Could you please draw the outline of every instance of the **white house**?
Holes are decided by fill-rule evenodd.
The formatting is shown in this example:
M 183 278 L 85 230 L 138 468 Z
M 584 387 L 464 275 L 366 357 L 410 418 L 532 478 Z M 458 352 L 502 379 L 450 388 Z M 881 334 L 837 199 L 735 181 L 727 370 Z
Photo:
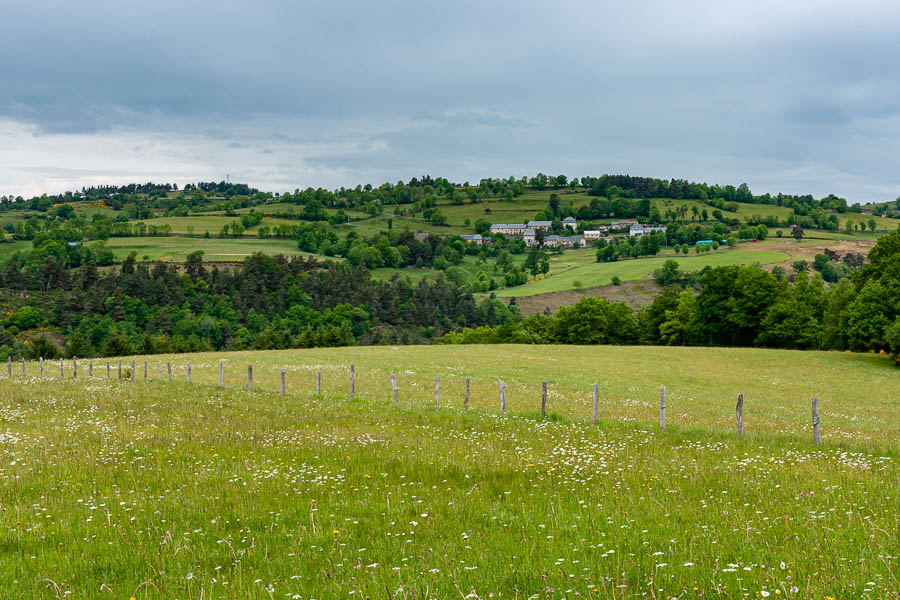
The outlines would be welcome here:
M 563 226 L 568 228 L 573 231 L 577 230 L 577 222 L 575 218 L 570 216 L 564 218 L 562 222 Z
M 524 232 L 523 236 L 526 246 L 530 247 L 536 244 L 536 233 L 534 229 L 526 228 Z
M 629 236 L 633 236 L 640 237 L 658 231 L 665 233 L 667 230 L 667 226 L 653 226 L 634 223 L 629 230 Z
M 461 235 L 460 237 L 464 240 L 468 242 L 474 243 L 476 245 L 482 245 L 483 239 L 480 234 L 476 234 L 472 235 Z
M 583 233 L 583 237 L 587 240 L 599 240 L 602 236 L 601 230 L 585 230 Z

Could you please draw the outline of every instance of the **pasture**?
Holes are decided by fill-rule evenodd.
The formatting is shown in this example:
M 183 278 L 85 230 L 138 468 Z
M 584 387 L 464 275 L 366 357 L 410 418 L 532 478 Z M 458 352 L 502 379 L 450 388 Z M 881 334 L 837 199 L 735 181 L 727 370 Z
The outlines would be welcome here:
M 611 284 L 613 276 L 617 276 L 623 281 L 634 281 L 649 277 L 668 260 L 674 258 L 679 264 L 679 268 L 684 271 L 698 271 L 707 266 L 714 267 L 721 266 L 758 263 L 762 265 L 784 262 L 791 257 L 784 252 L 771 250 L 755 250 L 742 245 L 734 249 L 723 249 L 702 254 L 676 255 L 669 253 L 663 256 L 602 263 L 595 262 L 595 252 L 591 249 L 569 251 L 551 258 L 551 271 L 547 277 L 520 286 L 507 288 L 498 292 L 498 296 L 511 297 L 529 296 L 539 294 L 573 289 L 577 280 L 586 288 Z
M 76 380 L 69 360 L 61 380 L 57 362 L 47 363 L 43 380 L 35 362 L 0 375 L 0 504 L 3 516 L 0 588 L 15 598 L 653 598 L 898 598 L 900 531 L 898 454 L 900 373 L 885 356 L 741 349 L 483 346 L 347 348 L 149 357 L 149 380 L 144 381 L 140 356 L 136 381 L 106 378 L 105 359 L 95 359 L 92 380 L 82 359 Z M 810 397 L 821 398 L 822 446 L 813 446 L 810 433 Z M 745 393 L 745 435 L 734 433 L 734 398 Z M 659 388 L 668 385 L 668 428 L 657 429 Z M 539 415 L 541 380 L 549 381 L 549 416 Z M 592 382 L 599 381 L 599 423 L 591 424 Z M 507 414 L 500 414 L 497 385 L 507 382 Z M 390 372 L 398 374 L 399 407 L 391 402 Z M 355 363 L 356 398 L 349 398 L 349 363 Z M 157 361 L 165 381 L 167 361 L 173 362 L 173 382 L 157 381 Z M 254 365 L 254 392 L 247 392 L 247 363 Z M 463 411 L 465 377 L 471 381 L 469 411 Z M 434 408 L 436 374 L 441 374 L 439 409 Z M 218 388 L 219 362 L 225 362 L 225 389 Z M 285 369 L 287 394 L 279 395 L 281 369 Z M 322 393 L 315 395 L 316 371 L 322 372 Z

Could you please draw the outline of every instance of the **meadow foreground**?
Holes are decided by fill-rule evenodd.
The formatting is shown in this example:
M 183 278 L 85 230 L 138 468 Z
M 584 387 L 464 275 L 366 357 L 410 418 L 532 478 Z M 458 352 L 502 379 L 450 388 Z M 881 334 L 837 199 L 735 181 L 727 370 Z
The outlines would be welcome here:
M 3 597 L 32 598 L 540 598 L 673 597 L 898 598 L 900 567 L 898 396 L 900 374 L 883 356 L 718 349 L 487 346 L 474 347 L 364 348 L 150 357 L 149 381 L 144 381 L 140 356 L 137 381 L 107 379 L 98 359 L 91 380 L 79 360 L 79 378 L 48 368 L 42 380 L 32 364 L 0 380 L 0 496 L 3 524 L 0 582 Z M 822 398 L 822 446 L 811 444 L 809 396 Z M 667 431 L 657 430 L 658 385 L 670 387 Z M 746 395 L 745 436 L 734 434 L 734 395 Z M 600 423 L 591 424 L 591 382 L 601 383 Z M 549 416 L 539 415 L 541 380 L 550 381 Z M 156 362 L 173 361 L 173 382 L 157 380 Z M 508 413 L 499 415 L 497 381 L 508 383 Z M 398 374 L 401 406 L 391 405 L 389 374 Z M 348 398 L 347 366 L 356 364 L 356 398 Z M 461 407 L 466 376 L 473 384 L 469 411 Z M 440 410 L 434 410 L 434 374 L 441 374 Z M 254 364 L 254 393 L 246 392 L 246 364 Z M 217 388 L 221 358 L 227 361 L 226 388 Z M 288 394 L 278 394 L 281 367 L 287 372 Z M 323 372 L 323 394 L 314 395 L 316 370 Z M 192 362 L 192 383 L 186 383 L 186 362 Z

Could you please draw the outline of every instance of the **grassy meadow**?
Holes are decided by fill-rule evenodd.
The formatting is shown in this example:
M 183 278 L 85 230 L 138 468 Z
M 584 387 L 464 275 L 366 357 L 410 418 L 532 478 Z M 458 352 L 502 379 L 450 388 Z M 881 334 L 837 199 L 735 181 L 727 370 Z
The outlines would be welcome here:
M 43 380 L 35 363 L 0 374 L 0 499 L 3 539 L 0 561 L 0 590 L 15 598 L 711 598 L 898 598 L 900 566 L 900 471 L 899 372 L 885 356 L 744 349 L 615 347 L 438 346 L 323 349 L 149 357 L 149 380 L 144 382 L 141 356 L 136 381 L 106 379 L 105 359 L 95 359 L 92 380 L 82 359 L 75 380 L 68 360 L 61 380 L 58 363 L 47 363 Z M 811 444 L 810 397 L 821 398 L 822 446 Z M 745 436 L 734 434 L 734 399 L 745 393 Z M 668 427 L 657 429 L 660 384 L 668 385 Z M 548 417 L 539 417 L 541 380 L 549 381 Z M 599 382 L 599 424 L 591 424 L 593 381 Z M 507 414 L 500 414 L 497 385 L 507 382 Z M 390 372 L 398 374 L 399 406 L 391 404 Z M 349 363 L 356 364 L 356 396 L 349 399 Z M 172 361 L 174 381 L 158 381 L 156 364 L 166 380 L 166 361 Z M 462 410 L 466 376 L 471 380 L 469 411 Z M 254 392 L 246 391 L 247 363 L 254 367 Z M 440 410 L 434 410 L 435 374 L 440 374 Z M 219 361 L 225 363 L 226 387 L 218 389 Z M 288 395 L 278 394 L 280 369 L 284 369 Z M 322 394 L 315 395 L 316 370 L 322 373 Z
M 498 296 L 520 297 L 572 289 L 577 280 L 586 288 L 610 284 L 613 276 L 617 276 L 623 281 L 632 281 L 647 278 L 667 260 L 672 259 L 677 261 L 681 270 L 688 271 L 698 271 L 707 266 L 714 267 L 721 266 L 758 263 L 762 265 L 786 261 L 791 257 L 784 252 L 769 250 L 757 250 L 742 246 L 732 250 L 724 249 L 702 254 L 676 255 L 669 253 L 662 256 L 602 263 L 596 262 L 595 250 L 589 249 L 565 253 L 551 260 L 551 270 L 549 276 L 523 285 L 504 289 L 498 292 Z

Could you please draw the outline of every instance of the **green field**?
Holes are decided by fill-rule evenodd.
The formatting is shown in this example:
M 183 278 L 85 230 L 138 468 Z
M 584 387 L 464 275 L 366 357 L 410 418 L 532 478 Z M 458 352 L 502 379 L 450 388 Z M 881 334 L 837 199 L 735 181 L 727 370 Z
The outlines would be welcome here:
M 111 238 L 104 243 L 113 250 L 117 260 L 123 259 L 132 251 L 137 252 L 137 259 L 141 261 L 145 255 L 150 260 L 181 262 L 191 253 L 199 250 L 204 252 L 204 260 L 210 261 L 242 259 L 256 252 L 261 252 L 272 255 L 280 254 L 291 255 L 310 256 L 310 254 L 299 250 L 295 241 L 287 239 L 228 238 L 224 239 L 212 238 L 169 237 L 133 237 Z
M 639 280 L 651 276 L 654 270 L 660 268 L 666 260 L 674 258 L 679 264 L 680 269 L 684 271 L 698 271 L 707 266 L 713 267 L 731 265 L 758 263 L 762 265 L 786 261 L 791 257 L 783 252 L 764 250 L 753 250 L 741 247 L 730 250 L 723 249 L 701 255 L 671 256 L 626 260 L 607 263 L 598 263 L 593 252 L 589 250 L 567 252 L 551 260 L 551 271 L 548 277 L 520 286 L 505 289 L 498 292 L 497 296 L 527 296 L 550 292 L 573 289 L 575 281 L 580 281 L 585 288 L 610 284 L 613 276 L 617 276 L 623 281 Z
M 140 356 L 137 382 L 107 380 L 99 358 L 89 381 L 83 359 L 75 381 L 68 361 L 63 381 L 54 362 L 42 381 L 35 363 L 27 364 L 28 377 L 0 375 L 0 504 L 3 508 L 0 586 L 10 598 L 607 598 L 897 598 L 900 585 L 899 443 L 900 373 L 886 357 L 837 353 L 682 348 L 480 346 L 476 347 L 385 347 L 150 357 L 149 381 L 144 381 Z M 821 397 L 822 446 L 810 442 L 810 397 Z M 745 393 L 745 436 L 734 434 L 734 398 Z M 668 385 L 667 429 L 658 431 L 659 384 Z M 156 382 L 156 362 L 173 361 L 174 382 Z M 599 381 L 599 424 L 591 424 L 591 384 Z M 539 416 L 541 380 L 549 381 L 548 418 Z M 348 399 L 348 364 L 356 363 L 356 399 Z M 498 380 L 507 382 L 507 415 L 499 414 Z M 391 405 L 389 373 L 398 374 L 399 407 Z M 472 378 L 469 412 L 463 412 L 464 377 Z M 440 374 L 440 410 L 434 410 L 434 375 Z M 246 392 L 247 363 L 254 366 L 254 393 Z M 286 369 L 287 396 L 277 394 L 280 369 Z M 315 370 L 322 371 L 323 394 L 314 395 Z M 227 389 L 215 386 L 224 358 Z M 186 361 L 192 362 L 192 383 L 186 383 Z

